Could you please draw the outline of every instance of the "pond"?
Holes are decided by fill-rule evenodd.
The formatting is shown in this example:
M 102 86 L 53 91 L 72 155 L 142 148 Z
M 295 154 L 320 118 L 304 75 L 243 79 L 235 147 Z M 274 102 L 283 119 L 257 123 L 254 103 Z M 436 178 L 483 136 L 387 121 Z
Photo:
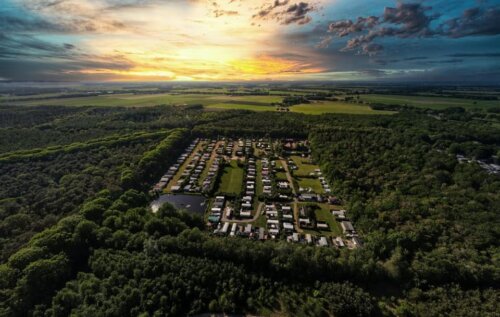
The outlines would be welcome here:
M 207 200 L 204 196 L 196 195 L 172 194 L 164 194 L 152 202 L 150 206 L 153 212 L 157 212 L 162 205 L 167 202 L 173 205 L 178 209 L 183 209 L 193 213 L 203 215 L 206 208 L 206 204 Z

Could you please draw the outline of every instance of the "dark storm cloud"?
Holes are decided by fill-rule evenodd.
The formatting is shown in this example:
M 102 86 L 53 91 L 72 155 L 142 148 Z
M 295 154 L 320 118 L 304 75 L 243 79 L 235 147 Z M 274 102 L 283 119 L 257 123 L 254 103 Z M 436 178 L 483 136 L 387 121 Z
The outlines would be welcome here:
M 398 3 L 396 8 L 387 7 L 384 9 L 383 20 L 384 22 L 402 26 L 399 28 L 382 28 L 380 35 L 383 36 L 387 33 L 387 35 L 396 35 L 402 37 L 420 36 L 431 35 L 432 33 L 429 26 L 431 22 L 440 16 L 436 14 L 428 15 L 425 13 L 433 8 L 429 6 L 424 6 L 419 3 Z
M 419 3 L 405 3 L 399 2 L 395 8 L 390 7 L 386 7 L 381 17 L 372 16 L 366 17 L 358 17 L 356 21 L 348 20 L 334 21 L 330 23 L 327 31 L 338 37 L 344 37 L 356 33 L 367 32 L 367 34 L 360 35 L 350 39 L 342 50 L 345 51 L 360 48 L 359 52 L 363 54 L 369 54 L 371 55 L 383 50 L 382 45 L 370 43 L 376 38 L 379 37 L 393 36 L 403 38 L 429 36 L 434 33 L 430 29 L 430 23 L 439 16 L 436 14 L 428 15 L 427 12 L 433 8 Z
M 384 49 L 382 45 L 374 43 L 370 43 L 368 44 L 367 44 L 362 47 L 364 55 L 365 54 L 370 55 L 374 55 L 383 50 Z
M 333 37 L 342 38 L 354 34 L 341 50 L 346 51 L 355 50 L 359 53 L 372 55 L 384 49 L 380 46 L 372 46 L 374 40 L 383 37 L 412 38 L 439 36 L 451 38 L 457 38 L 469 36 L 490 35 L 500 34 L 500 8 L 481 8 L 477 7 L 464 10 L 460 17 L 448 19 L 441 23 L 435 28 L 431 28 L 431 23 L 439 18 L 440 14 L 431 12 L 433 8 L 419 3 L 408 3 L 398 2 L 396 7 L 385 7 L 382 16 L 357 17 L 357 20 L 341 20 L 330 22 L 326 33 L 332 34 L 324 38 L 316 47 L 325 48 L 332 42 Z
M 440 32 L 445 35 L 454 38 L 458 38 L 468 36 L 495 35 L 500 34 L 500 9 L 496 8 L 492 8 L 482 9 L 478 7 L 466 9 L 460 17 L 450 19 L 446 21 L 440 26 L 439 31 Z
M 253 15 L 253 19 L 274 19 L 285 25 L 292 24 L 297 23 L 295 24 L 303 25 L 308 23 L 311 21 L 311 17 L 307 14 L 315 10 L 314 6 L 313 6 L 306 2 L 301 2 L 290 5 L 282 10 L 281 8 L 289 4 L 289 0 L 275 0 L 272 4 L 262 7 L 260 11 Z
M 328 29 L 328 33 L 333 33 L 340 37 L 346 36 L 352 33 L 360 32 L 365 30 L 370 29 L 379 24 L 379 18 L 374 16 L 363 18 L 365 17 L 358 17 L 356 21 L 348 20 L 342 20 L 333 22 L 329 24 Z
M 305 24 L 309 23 L 312 19 L 306 14 L 313 10 L 313 7 L 308 4 L 309 3 L 302 2 L 289 6 L 287 10 L 283 14 L 284 17 L 283 24 L 293 24 L 291 23 Z
M 19 56 L 30 56 L 37 57 L 41 56 L 56 57 L 65 56 L 67 48 L 63 45 L 58 45 L 41 40 L 29 35 L 19 35 L 13 36 L 0 33 L 0 53 L 5 57 L 15 58 Z
M 133 67 L 133 63 L 128 60 L 124 57 L 118 54 L 111 56 L 101 56 L 83 53 L 79 51 L 77 47 L 69 43 L 57 44 L 41 40 L 27 34 L 8 35 L 4 33 L 0 33 L 0 77 L 18 80 L 22 80 L 26 78 L 38 78 L 35 80 L 43 80 L 42 77 L 47 76 L 54 78 L 60 75 L 65 77 L 64 73 L 77 73 L 82 70 L 91 69 L 127 70 Z
M 19 15 L 14 15 L 10 12 L 0 11 L 0 30 L 3 32 L 32 32 L 47 31 L 58 32 L 64 30 L 59 26 L 51 22 L 38 18 Z

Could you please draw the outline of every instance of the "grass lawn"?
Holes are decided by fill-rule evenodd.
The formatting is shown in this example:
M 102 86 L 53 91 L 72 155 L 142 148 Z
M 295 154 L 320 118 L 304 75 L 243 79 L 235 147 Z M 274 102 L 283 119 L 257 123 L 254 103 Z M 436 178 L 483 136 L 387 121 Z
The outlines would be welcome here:
M 284 169 L 284 167 L 281 161 L 282 160 L 275 160 L 275 162 L 276 166 L 275 164 L 276 169 L 281 170 L 279 169 Z
M 296 177 L 297 184 L 301 187 L 306 189 L 308 188 L 312 188 L 313 192 L 319 194 L 324 193 L 324 191 L 320 181 L 316 178 L 306 178 Z
M 232 160 L 230 164 L 224 168 L 223 174 L 220 182 L 218 192 L 240 194 L 242 189 L 244 172 L 242 168 L 238 167 L 236 160 Z
M 312 204 L 321 207 L 318 209 L 316 209 L 316 217 L 317 221 L 323 221 L 329 224 L 330 231 L 310 230 L 303 230 L 304 233 L 309 233 L 314 235 L 333 236 L 341 236 L 341 231 L 340 224 L 336 221 L 330 211 L 330 206 L 327 204 Z M 308 205 L 308 203 L 299 203 L 299 207 L 303 205 Z
M 259 227 L 263 227 L 265 228 L 267 224 L 267 219 L 265 215 L 263 214 L 261 214 L 253 223 L 253 225 Z
M 293 172 L 294 176 L 302 176 L 306 175 L 307 177 L 310 173 L 314 172 L 314 170 L 319 168 L 319 166 L 315 164 L 311 164 L 309 163 L 309 159 L 303 158 L 299 156 L 293 155 L 295 156 L 291 156 L 291 158 L 297 167 L 298 169 Z
M 371 109 L 368 105 L 361 105 L 350 103 L 335 101 L 322 101 L 322 102 L 294 105 L 289 109 L 293 112 L 298 112 L 308 114 L 317 115 L 327 113 L 352 114 L 375 114 L 388 115 L 396 113 L 392 111 L 380 111 Z
M 421 96 L 390 95 L 377 94 L 369 94 L 365 95 L 361 95 L 360 99 L 372 103 L 408 105 L 418 107 L 436 109 L 443 109 L 451 107 L 477 108 L 500 106 L 500 100 L 475 100 L 456 98 Z
M 276 175 L 275 174 L 277 180 L 286 180 L 284 181 L 288 180 L 287 175 L 285 172 L 277 172 Z

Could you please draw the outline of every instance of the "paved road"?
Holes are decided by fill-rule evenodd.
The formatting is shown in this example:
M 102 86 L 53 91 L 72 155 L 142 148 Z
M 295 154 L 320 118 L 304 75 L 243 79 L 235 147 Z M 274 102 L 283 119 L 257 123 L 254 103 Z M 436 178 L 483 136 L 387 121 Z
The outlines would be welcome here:
M 290 170 L 286 161 L 286 160 L 282 159 L 280 160 L 284 168 L 293 193 L 294 194 L 293 205 L 294 222 L 296 231 L 300 233 L 304 231 L 299 227 L 298 222 L 299 214 L 297 193 L 294 185 L 292 176 L 291 175 Z
M 287 179 L 290 184 L 292 191 L 293 194 L 296 195 L 296 190 L 293 181 L 293 179 L 290 172 L 288 165 L 285 159 L 280 159 L 281 163 L 285 170 L 286 176 L 287 174 Z

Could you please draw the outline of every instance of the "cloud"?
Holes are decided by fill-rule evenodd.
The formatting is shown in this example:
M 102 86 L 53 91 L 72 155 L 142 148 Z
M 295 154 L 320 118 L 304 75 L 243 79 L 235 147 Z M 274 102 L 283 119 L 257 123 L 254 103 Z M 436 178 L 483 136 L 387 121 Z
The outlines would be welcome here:
M 18 0 L 20 7 L 24 9 L 26 13 L 36 16 L 35 20 L 40 26 L 39 31 L 59 32 L 66 33 L 113 32 L 118 32 L 128 28 L 127 24 L 113 17 L 113 7 L 117 6 L 118 2 L 107 0 L 96 1 L 82 0 Z M 136 0 L 132 0 L 119 5 L 122 9 L 126 5 L 145 3 L 145 1 Z M 28 32 L 29 22 L 24 29 Z M 22 29 L 21 25 L 18 29 Z
M 357 20 L 344 20 L 332 21 L 329 25 L 327 31 L 332 38 L 324 38 L 316 47 L 323 48 L 329 45 L 334 37 L 342 38 L 352 36 L 340 51 L 347 51 L 356 50 L 361 54 L 373 55 L 384 49 L 379 45 L 371 45 L 376 38 L 385 37 L 411 38 L 441 36 L 452 38 L 459 38 L 469 36 L 477 36 L 481 35 L 488 36 L 500 34 L 500 8 L 481 8 L 477 7 L 464 10 L 460 17 L 452 18 L 440 23 L 435 29 L 430 25 L 442 16 L 437 13 L 431 13 L 433 7 L 425 6 L 421 3 L 410 3 L 398 2 L 395 7 L 385 7 L 382 16 L 357 17 Z
M 231 16 L 238 15 L 239 13 L 238 11 L 226 10 L 217 9 L 213 11 L 215 17 L 227 16 Z
M 300 25 L 309 23 L 312 19 L 306 14 L 314 10 L 313 7 L 308 4 L 309 3 L 301 2 L 300 3 L 291 5 L 284 13 L 284 17 L 283 24 L 287 24 L 296 23 L 300 24 Z
M 370 55 L 375 55 L 384 49 L 382 45 L 374 43 L 369 43 L 362 46 L 363 53 L 372 56 Z
M 254 18 L 258 17 L 262 18 L 266 17 L 271 14 L 272 11 L 278 7 L 287 5 L 289 2 L 289 0 L 285 0 L 281 1 L 280 0 L 276 0 L 270 5 L 268 5 L 262 8 L 258 13 L 254 15 Z
M 474 8 L 466 9 L 460 17 L 449 19 L 439 26 L 439 32 L 444 35 L 454 38 L 459 38 L 469 36 L 488 36 L 500 34 L 500 9 L 495 7 L 483 9 L 475 6 Z
M 389 74 L 388 73 L 386 70 L 376 69 L 369 69 L 365 70 L 359 71 L 360 74 L 364 76 L 380 78 L 380 77 L 384 77 Z
M 383 18 L 383 22 L 402 26 L 399 28 L 384 28 L 380 30 L 380 35 L 383 36 L 387 33 L 387 35 L 396 35 L 400 37 L 423 36 L 433 35 L 433 33 L 430 29 L 430 23 L 439 16 L 438 14 L 428 15 L 425 13 L 433 8 L 429 6 L 424 6 L 420 3 L 405 3 L 399 2 L 395 8 L 387 7 L 384 9 Z
M 342 20 L 333 22 L 329 24 L 328 28 L 328 32 L 336 34 L 339 37 L 343 37 L 348 35 L 352 33 L 355 33 L 370 29 L 379 24 L 379 17 L 371 16 L 366 18 L 362 17 L 358 17 L 354 23 L 352 20 Z
M 276 20 L 285 25 L 294 24 L 302 25 L 307 24 L 313 19 L 307 14 L 317 9 L 310 4 L 306 2 L 302 2 L 294 3 L 290 4 L 290 0 L 275 0 L 272 4 L 262 7 L 260 11 L 253 15 L 253 19 L 272 19 Z M 280 8 L 287 6 L 286 8 L 282 9 Z
M 348 20 L 333 21 L 329 24 L 327 32 L 331 33 L 335 36 L 342 38 L 355 33 L 366 32 L 368 34 L 359 35 L 353 38 L 349 39 L 342 51 L 347 51 L 359 48 L 358 52 L 364 54 L 373 55 L 383 50 L 382 45 L 370 43 L 377 37 L 393 36 L 403 38 L 429 36 L 434 33 L 430 30 L 430 23 L 439 16 L 438 14 L 428 15 L 425 13 L 433 8 L 417 3 L 406 3 L 398 2 L 396 7 L 386 7 L 381 17 L 374 16 L 364 17 L 358 17 L 356 21 Z

